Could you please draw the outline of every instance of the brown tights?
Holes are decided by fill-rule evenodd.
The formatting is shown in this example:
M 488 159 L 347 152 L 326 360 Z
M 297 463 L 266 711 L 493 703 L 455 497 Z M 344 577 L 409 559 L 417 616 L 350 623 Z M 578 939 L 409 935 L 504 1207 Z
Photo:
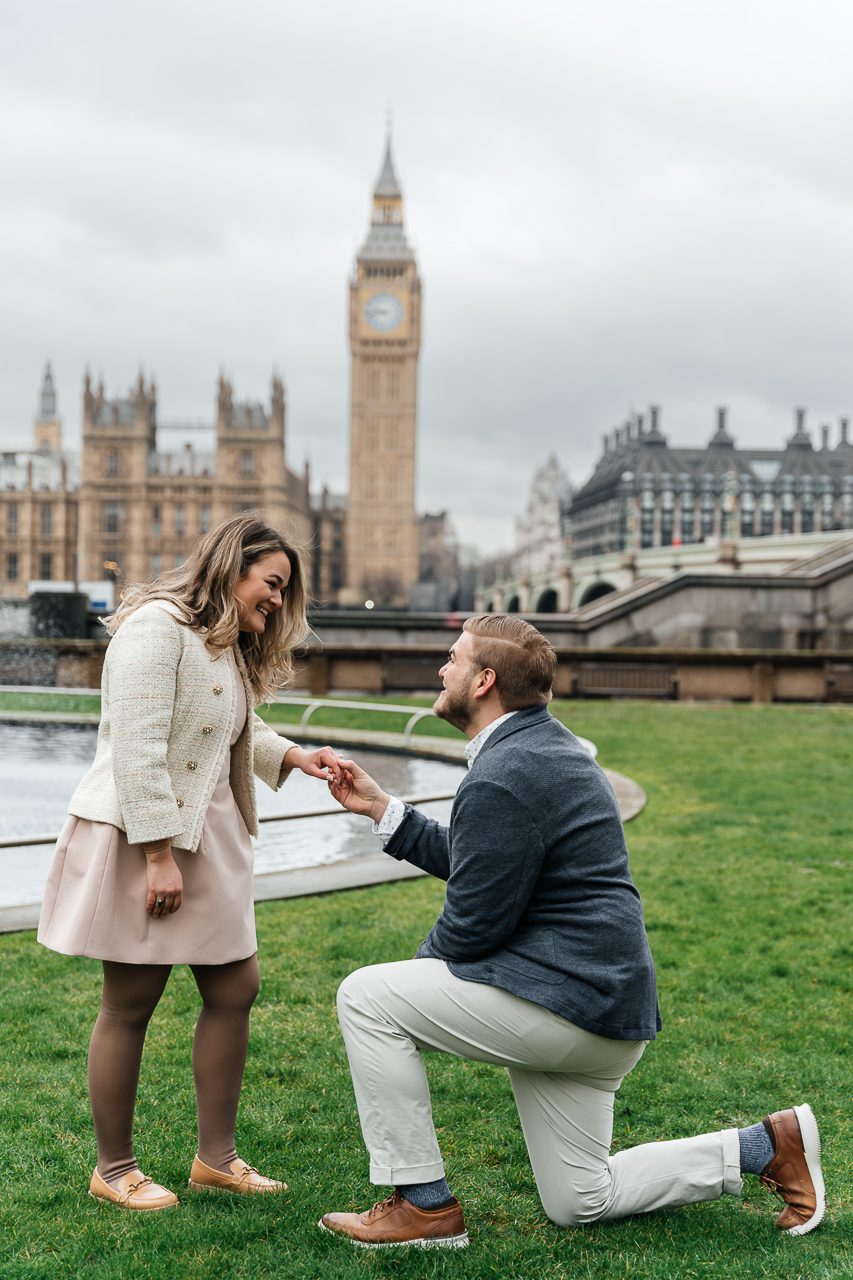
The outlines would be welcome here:
M 98 1147 L 98 1171 L 108 1183 L 137 1168 L 132 1142 L 132 1124 L 143 1046 L 148 1023 L 163 993 L 172 968 L 168 965 L 140 965 L 103 961 L 104 981 L 101 1009 L 92 1034 L 89 1053 L 89 1090 Z M 222 965 L 191 965 L 202 1001 L 193 1047 L 193 1063 L 198 1119 L 198 1151 L 201 1161 L 223 1172 L 230 1172 L 230 1162 L 235 1159 L 235 1122 L 247 1051 L 249 1014 L 259 988 L 258 958 L 254 955 L 244 960 Z

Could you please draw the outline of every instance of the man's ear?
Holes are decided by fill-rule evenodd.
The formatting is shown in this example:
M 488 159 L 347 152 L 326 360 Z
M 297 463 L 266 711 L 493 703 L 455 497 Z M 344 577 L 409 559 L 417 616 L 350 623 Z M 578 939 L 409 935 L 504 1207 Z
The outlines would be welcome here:
M 477 678 L 473 692 L 475 697 L 483 697 L 488 695 L 492 690 L 496 689 L 496 674 L 493 669 L 486 667 L 479 670 L 477 674 Z

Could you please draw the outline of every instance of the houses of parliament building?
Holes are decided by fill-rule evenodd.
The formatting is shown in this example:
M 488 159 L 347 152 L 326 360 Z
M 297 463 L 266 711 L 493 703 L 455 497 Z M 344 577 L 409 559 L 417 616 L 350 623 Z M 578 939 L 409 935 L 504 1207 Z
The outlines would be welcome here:
M 308 471 L 299 474 L 288 467 L 285 391 L 280 377 L 273 375 L 266 403 L 236 399 L 233 384 L 221 375 L 216 389 L 216 422 L 200 432 L 191 426 L 158 422 L 157 387 L 141 374 L 128 394 L 112 398 L 85 374 L 82 401 L 82 446 L 79 453 L 65 450 L 51 367 L 44 369 L 32 450 L 0 453 L 0 596 L 26 597 L 32 582 L 117 583 L 145 580 L 183 562 L 199 535 L 241 509 L 259 509 L 270 524 L 290 534 L 307 553 L 313 594 L 320 603 L 407 605 L 422 573 L 415 495 L 417 384 L 421 321 L 421 286 L 414 254 L 405 237 L 402 194 L 394 168 L 389 134 L 381 172 L 375 188 L 369 233 L 357 256 L 350 287 L 349 336 L 352 357 L 348 495 L 311 494 Z

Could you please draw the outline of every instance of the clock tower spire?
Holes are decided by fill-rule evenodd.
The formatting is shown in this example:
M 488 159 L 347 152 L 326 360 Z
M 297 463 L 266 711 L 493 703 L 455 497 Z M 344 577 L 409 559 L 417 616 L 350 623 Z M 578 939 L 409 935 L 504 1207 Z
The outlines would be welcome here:
M 409 605 L 410 589 L 418 579 L 418 550 L 415 499 L 415 467 L 417 412 L 417 378 L 421 322 L 421 287 L 414 254 L 405 237 L 402 191 L 394 167 L 390 127 L 382 166 L 373 194 L 371 221 L 366 240 L 359 251 L 350 288 L 349 335 L 352 358 L 351 383 L 349 489 L 346 587 L 341 594 L 341 603 L 360 605 L 370 598 L 378 605 Z

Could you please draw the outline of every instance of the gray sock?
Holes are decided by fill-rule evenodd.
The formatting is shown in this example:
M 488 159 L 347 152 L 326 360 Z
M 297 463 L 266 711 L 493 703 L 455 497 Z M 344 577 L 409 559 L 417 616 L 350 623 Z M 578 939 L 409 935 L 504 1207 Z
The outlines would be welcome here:
M 450 1202 L 453 1197 L 445 1178 L 436 1181 L 398 1186 L 397 1190 L 403 1197 L 417 1208 L 425 1210 L 436 1209 Z
M 761 1122 L 752 1126 L 738 1130 L 740 1149 L 740 1164 L 741 1172 L 760 1174 L 773 1159 L 775 1155 L 775 1148 L 765 1123 Z

